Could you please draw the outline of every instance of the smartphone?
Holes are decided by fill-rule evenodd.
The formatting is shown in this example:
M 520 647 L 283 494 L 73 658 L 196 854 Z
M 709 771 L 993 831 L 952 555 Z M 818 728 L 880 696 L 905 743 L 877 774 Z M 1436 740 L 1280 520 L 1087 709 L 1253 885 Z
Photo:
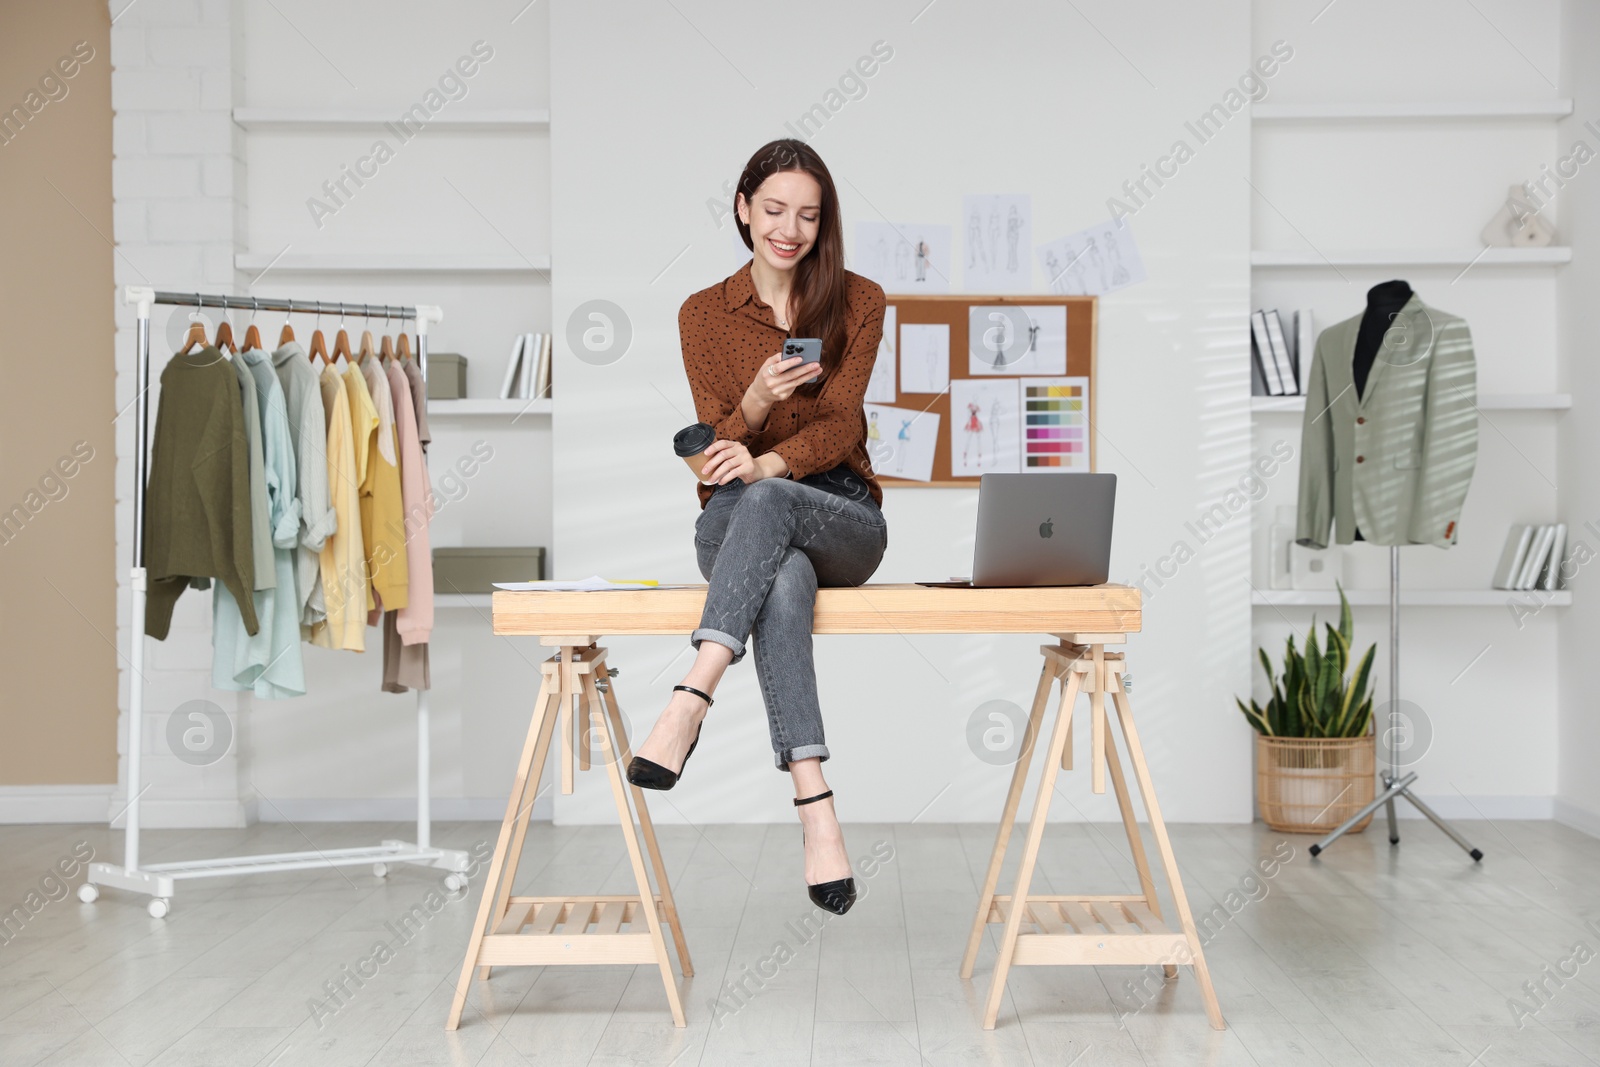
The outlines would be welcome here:
M 822 340 L 818 338 L 791 338 L 785 340 L 783 350 L 783 358 L 787 359 L 797 355 L 801 356 L 803 363 L 820 364 L 822 345 Z M 807 384 L 818 381 L 818 375 L 805 380 Z

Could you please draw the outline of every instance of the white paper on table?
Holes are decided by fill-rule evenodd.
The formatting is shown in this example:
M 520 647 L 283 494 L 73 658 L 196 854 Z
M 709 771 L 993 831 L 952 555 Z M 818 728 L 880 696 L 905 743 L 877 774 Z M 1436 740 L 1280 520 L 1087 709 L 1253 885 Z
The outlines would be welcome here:
M 1089 421 L 1088 377 L 1018 378 L 1021 425 L 1021 472 L 1057 472 L 1090 469 L 1089 448 L 1091 428 Z M 1072 395 L 1050 395 L 1053 391 Z
M 1066 338 L 1067 308 L 1062 305 L 975 305 L 969 305 L 969 330 L 968 374 L 977 375 L 1065 375 L 1067 368 Z
M 1014 473 L 1020 471 L 1019 394 L 1018 378 L 990 378 L 986 379 L 953 379 L 950 383 L 950 458 L 952 476 L 972 476 L 1000 472 Z
M 878 403 L 893 403 L 896 399 L 896 350 L 897 342 L 896 319 L 896 307 L 891 304 L 885 310 L 882 339 L 879 344 L 872 372 L 863 397 L 865 402 Z
M 950 291 L 951 228 L 946 225 L 864 221 L 856 223 L 856 246 L 850 269 L 879 283 L 888 294 L 906 294 Z
M 868 421 L 868 448 L 874 471 L 879 474 L 922 481 L 930 481 L 939 428 L 939 413 L 912 409 L 868 404 L 864 406 Z
M 942 393 L 948 388 L 950 359 L 950 327 L 946 324 L 907 324 L 900 326 L 900 392 L 905 393 Z
M 1061 295 L 1097 295 L 1110 292 L 1146 280 L 1147 274 L 1129 224 L 1126 219 L 1115 222 L 1105 222 L 1040 246 L 1038 253 L 1049 291 Z
M 653 585 L 637 582 L 613 582 L 596 575 L 584 579 L 572 580 L 549 580 L 526 582 L 492 583 L 496 589 L 512 591 L 584 591 L 670 588 L 670 586 Z
M 969 195 L 963 197 L 962 215 L 964 287 L 969 291 L 1024 292 L 1032 289 L 1031 197 L 1026 194 Z

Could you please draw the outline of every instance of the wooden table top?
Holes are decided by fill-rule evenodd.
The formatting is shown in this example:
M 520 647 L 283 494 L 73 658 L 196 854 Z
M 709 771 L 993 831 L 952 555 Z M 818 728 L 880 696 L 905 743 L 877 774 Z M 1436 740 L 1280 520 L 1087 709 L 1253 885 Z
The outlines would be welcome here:
M 882 633 L 1130 633 L 1141 629 L 1141 594 L 1137 588 L 1119 584 L 1077 587 L 947 588 L 901 583 L 868 584 L 860 586 L 819 588 L 815 611 L 815 634 Z M 494 591 L 492 598 L 493 632 L 498 635 L 576 635 L 689 634 L 699 625 L 708 586 L 704 583 L 639 590 L 562 591 Z

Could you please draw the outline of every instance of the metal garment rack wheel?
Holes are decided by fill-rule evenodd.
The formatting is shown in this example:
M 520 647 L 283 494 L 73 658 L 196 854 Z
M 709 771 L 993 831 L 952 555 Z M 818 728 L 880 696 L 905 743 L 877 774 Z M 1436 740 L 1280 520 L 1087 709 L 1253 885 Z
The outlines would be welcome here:
M 141 799 L 148 786 L 141 783 L 144 692 L 145 614 L 147 574 L 144 564 L 144 517 L 149 441 L 150 312 L 154 305 L 336 314 L 354 317 L 399 319 L 416 323 L 419 368 L 425 380 L 428 324 L 442 321 L 442 309 L 431 305 L 375 305 L 164 291 L 131 285 L 124 289 L 124 304 L 137 307 L 136 329 L 134 489 L 130 621 L 130 697 L 128 718 L 127 793 L 124 863 L 90 863 L 87 881 L 77 891 L 85 904 L 98 899 L 100 885 L 149 895 L 148 912 L 157 919 L 169 914 L 177 880 L 367 865 L 381 878 L 398 862 L 446 870 L 445 886 L 452 891 L 466 887 L 469 858 L 465 851 L 432 848 L 431 838 L 429 712 L 427 690 L 417 690 L 418 744 L 418 802 L 416 842 L 385 840 L 376 846 L 180 861 L 140 866 Z
M 1384 730 L 1387 755 L 1387 767 L 1381 776 L 1385 788 L 1374 800 L 1307 850 L 1314 859 L 1329 846 L 1381 806 L 1385 806 L 1390 845 L 1398 845 L 1399 839 L 1394 800 L 1401 797 L 1416 808 L 1470 856 L 1474 862 L 1481 862 L 1484 854 L 1428 805 L 1410 791 L 1418 773 L 1399 774 L 1396 762 L 1396 731 L 1392 725 Z M 1390 661 L 1390 717 L 1399 715 L 1399 602 L 1400 580 L 1399 546 L 1390 546 L 1390 588 L 1389 611 Z

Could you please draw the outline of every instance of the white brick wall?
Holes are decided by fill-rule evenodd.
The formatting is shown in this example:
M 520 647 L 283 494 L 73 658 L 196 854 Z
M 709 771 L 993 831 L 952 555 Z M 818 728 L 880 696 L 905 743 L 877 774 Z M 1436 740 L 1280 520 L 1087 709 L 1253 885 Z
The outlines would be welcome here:
M 235 55 L 231 5 L 225 0 L 110 0 L 112 26 L 113 182 L 117 282 L 173 290 L 237 291 L 233 257 L 244 229 L 239 134 L 231 119 Z M 144 825 L 241 825 L 255 809 L 238 743 L 220 761 L 199 769 L 173 757 L 165 740 L 168 715 L 185 700 L 208 699 L 230 715 L 240 736 L 248 703 L 237 694 L 210 689 L 211 593 L 190 590 L 179 600 L 167 641 L 147 641 L 144 677 L 143 779 L 151 786 L 141 800 Z M 126 656 L 134 635 L 128 622 L 133 513 L 132 504 L 136 333 L 132 310 L 118 306 L 116 344 L 118 422 L 116 463 L 119 605 L 119 646 Z M 168 357 L 164 326 L 167 309 L 157 308 L 151 329 L 150 416 L 152 430 L 160 394 L 156 384 Z M 131 670 L 123 659 L 119 740 L 121 786 L 110 804 L 114 813 L 126 803 L 126 746 Z

